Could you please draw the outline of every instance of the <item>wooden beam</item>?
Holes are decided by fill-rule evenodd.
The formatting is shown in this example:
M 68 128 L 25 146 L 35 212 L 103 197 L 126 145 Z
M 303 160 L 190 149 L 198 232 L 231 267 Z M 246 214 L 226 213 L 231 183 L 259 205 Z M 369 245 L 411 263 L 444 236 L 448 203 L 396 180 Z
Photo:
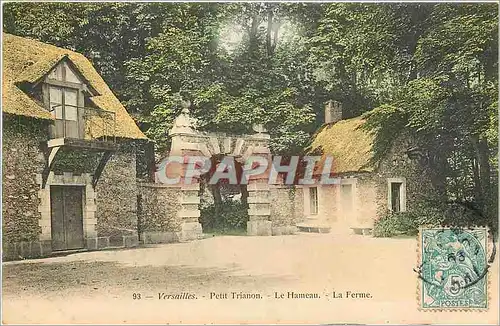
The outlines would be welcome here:
M 107 141 L 90 140 L 71 138 L 65 138 L 65 146 L 73 148 L 79 148 L 97 151 L 113 151 L 117 150 L 118 146 L 116 143 Z
M 85 149 L 95 151 L 113 151 L 117 150 L 118 146 L 115 142 L 109 141 L 93 140 L 73 138 L 57 138 L 48 140 L 47 145 L 49 148 L 53 147 L 64 146 L 69 148 L 78 149 Z
M 47 159 L 44 169 L 42 172 L 42 189 L 44 189 L 51 169 L 55 161 L 55 156 L 56 158 L 57 153 L 61 147 L 59 146 L 57 147 L 52 147 L 48 149 L 49 153 Z
M 100 177 L 104 169 L 104 168 L 111 157 L 113 153 L 113 151 L 106 151 L 101 158 L 101 159 L 95 171 L 93 176 L 92 183 L 93 188 L 95 188 Z
M 84 84 L 74 83 L 75 82 L 62 81 L 54 79 L 47 78 L 46 82 L 47 84 L 60 87 L 64 87 L 68 88 L 77 89 L 81 91 L 85 91 L 87 89 L 85 85 Z

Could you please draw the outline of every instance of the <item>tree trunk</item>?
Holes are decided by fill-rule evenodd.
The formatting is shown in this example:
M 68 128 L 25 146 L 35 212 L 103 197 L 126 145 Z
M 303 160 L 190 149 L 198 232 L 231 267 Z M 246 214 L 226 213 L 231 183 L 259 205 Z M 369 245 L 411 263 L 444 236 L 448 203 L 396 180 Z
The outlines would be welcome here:
M 476 203 L 480 204 L 484 201 L 483 200 L 481 185 L 480 176 L 478 164 L 476 158 L 473 158 L 472 161 L 473 178 L 474 184 L 474 199 Z
M 246 185 L 240 185 L 241 199 L 242 205 L 246 208 L 248 209 L 248 199 L 247 201 L 249 194 Z
M 487 141 L 485 138 L 480 138 L 478 145 L 478 158 L 480 175 L 483 192 L 487 195 L 489 192 L 491 184 L 490 166 L 489 159 L 489 149 Z
M 267 22 L 266 41 L 266 49 L 268 57 L 272 56 L 273 52 L 272 40 L 273 22 L 273 14 L 272 9 L 268 9 L 267 18 Z
M 212 193 L 214 200 L 215 214 L 214 219 L 214 223 L 216 228 L 222 225 L 222 199 L 219 186 L 218 184 L 213 184 L 215 185 L 210 185 L 210 189 Z
M 250 55 L 254 56 L 257 48 L 257 37 L 258 27 L 260 24 L 260 19 L 257 14 L 252 17 L 251 26 L 249 32 L 249 51 Z
M 477 203 L 479 207 L 484 208 L 490 192 L 491 188 L 489 156 L 489 150 L 488 145 L 486 139 L 473 135 L 470 140 L 473 148 L 475 156 L 474 159 L 476 163 L 474 168 L 475 195 Z
M 431 151 L 429 151 L 428 156 L 428 160 L 426 168 L 429 172 L 431 176 L 431 183 L 436 192 L 436 195 L 440 197 L 442 196 L 444 202 L 446 198 L 446 172 L 448 169 L 447 163 L 447 159 L 441 155 L 442 153 Z

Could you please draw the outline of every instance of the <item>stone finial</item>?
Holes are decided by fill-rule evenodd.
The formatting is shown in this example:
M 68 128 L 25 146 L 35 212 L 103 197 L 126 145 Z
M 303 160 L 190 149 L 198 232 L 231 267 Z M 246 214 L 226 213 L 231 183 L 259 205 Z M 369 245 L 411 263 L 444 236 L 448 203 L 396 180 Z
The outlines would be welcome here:
M 252 128 L 255 132 L 260 133 L 266 133 L 267 131 L 265 127 L 261 124 L 253 124 Z
M 343 111 L 342 107 L 342 103 L 335 101 L 330 100 L 326 103 L 325 110 L 325 122 L 326 124 L 331 123 L 335 123 L 341 120 L 342 120 L 342 111 Z
M 191 103 L 190 100 L 185 100 L 184 102 L 184 99 L 181 103 L 181 107 L 182 107 L 181 113 L 188 114 L 189 114 L 189 108 L 191 107 Z
M 169 135 L 181 133 L 196 133 L 195 129 L 197 124 L 197 120 L 189 115 L 189 108 L 191 105 L 191 101 L 187 100 L 181 103 L 182 108 L 181 113 L 174 121 L 172 129 L 169 131 Z
M 270 137 L 271 136 L 267 133 L 267 129 L 266 129 L 263 124 L 253 124 L 252 129 L 257 133 L 252 136 L 252 137 L 257 138 L 269 139 Z

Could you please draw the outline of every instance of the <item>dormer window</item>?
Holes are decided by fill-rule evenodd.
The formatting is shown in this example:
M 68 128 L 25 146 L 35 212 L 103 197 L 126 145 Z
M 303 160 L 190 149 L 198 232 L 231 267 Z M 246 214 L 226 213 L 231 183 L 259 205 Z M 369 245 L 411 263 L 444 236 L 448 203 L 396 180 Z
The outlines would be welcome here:
M 51 136 L 54 138 L 84 138 L 84 111 L 86 84 L 72 65 L 68 59 L 63 59 L 48 73 L 44 79 L 42 84 L 44 96 L 44 101 L 52 115 L 56 120 L 54 125 L 51 130 Z
M 114 137 L 116 130 L 116 124 L 115 113 L 100 107 L 94 102 L 94 98 L 101 95 L 87 79 L 68 56 L 64 56 L 43 75 L 33 83 L 26 83 L 20 86 L 25 87 L 25 92 L 44 105 L 45 109 L 54 117 L 54 123 L 49 126 L 49 139 L 67 139 L 107 141 L 109 136 Z

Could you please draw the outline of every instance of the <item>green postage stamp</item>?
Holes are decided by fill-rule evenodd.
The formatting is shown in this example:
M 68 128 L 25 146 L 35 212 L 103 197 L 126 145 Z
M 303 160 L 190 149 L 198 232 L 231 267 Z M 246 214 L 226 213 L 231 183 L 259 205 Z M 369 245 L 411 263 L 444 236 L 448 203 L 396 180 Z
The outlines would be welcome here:
M 420 245 L 419 249 L 420 259 L 418 271 L 419 275 L 420 289 L 419 294 L 420 308 L 424 310 L 445 309 L 460 309 L 467 310 L 488 308 L 488 283 L 487 244 L 488 230 L 484 228 L 465 229 L 461 228 L 424 228 L 420 230 L 419 237 Z

